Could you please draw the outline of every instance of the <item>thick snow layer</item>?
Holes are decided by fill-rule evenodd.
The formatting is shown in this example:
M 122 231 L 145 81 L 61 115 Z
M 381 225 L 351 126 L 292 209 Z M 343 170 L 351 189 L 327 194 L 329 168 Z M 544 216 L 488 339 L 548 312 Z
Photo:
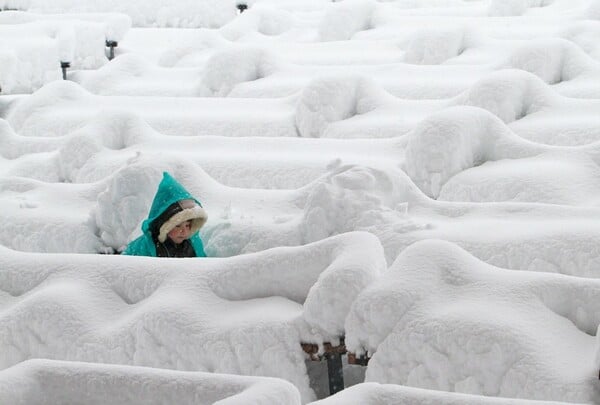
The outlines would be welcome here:
M 201 372 L 188 372 L 151 368 L 79 362 L 72 362 L 36 359 L 26 361 L 0 372 L 0 402 L 7 404 L 24 403 L 32 405 L 83 402 L 87 404 L 163 404 L 167 403 L 188 404 L 205 404 L 228 405 L 238 404 L 267 405 L 275 403 L 294 405 L 301 403 L 299 393 L 293 385 L 283 380 L 272 378 L 239 376 Z
M 439 200 L 491 202 L 500 201 L 539 202 L 566 205 L 600 205 L 600 169 L 597 163 L 584 153 L 547 152 L 530 158 L 516 159 L 504 159 L 492 162 L 488 161 L 481 165 L 461 172 L 450 179 L 442 188 L 438 197 Z
M 0 16 L 0 24 L 20 24 L 34 22 L 34 21 L 41 22 L 49 29 L 57 30 L 66 26 L 72 26 L 76 31 L 76 40 L 82 41 L 79 45 L 82 49 L 84 46 L 84 38 L 78 37 L 83 34 L 84 24 L 90 26 L 94 26 L 98 24 L 102 26 L 105 39 L 113 41 L 119 41 L 123 40 L 127 32 L 131 27 L 131 18 L 125 14 L 113 13 L 82 13 L 42 14 L 18 11 L 4 11 Z M 94 44 L 87 44 L 89 46 Z
M 116 174 L 96 183 L 79 185 L 53 184 L 18 178 L 6 178 L 2 196 L 7 208 L 3 213 L 6 226 L 0 235 L 4 244 L 16 249 L 45 252 L 89 252 L 119 249 L 137 234 L 163 170 L 171 172 L 200 199 L 210 214 L 202 235 L 211 256 L 229 256 L 283 245 L 298 245 L 352 230 L 370 231 L 379 237 L 385 249 L 387 261 L 392 262 L 400 251 L 416 241 L 429 238 L 439 238 L 453 241 L 481 259 L 503 267 L 598 277 L 598 245 L 594 242 L 600 235 L 600 226 L 594 219 L 598 214 L 596 209 L 585 209 L 546 205 L 514 204 L 483 206 L 476 204 L 438 202 L 427 199 L 403 172 L 389 169 L 379 170 L 357 166 L 332 166 L 330 171 L 301 188 L 293 190 L 269 190 L 230 188 L 217 183 L 196 165 L 187 161 L 151 154 L 133 158 Z M 71 207 L 68 215 L 64 210 Z
M 306 403 L 328 391 L 313 372 L 325 364 L 307 364 L 299 342 L 336 343 L 343 334 L 350 350 L 372 354 L 365 383 L 326 401 L 340 403 L 535 403 L 533 399 L 598 403 L 600 258 L 600 42 L 598 0 L 467 1 L 463 0 L 251 0 L 246 11 L 238 13 L 232 0 L 126 2 L 0 0 L 0 7 L 27 10 L 0 14 L 0 277 L 0 403 L 19 398 L 41 403 L 69 402 L 117 403 L 119 392 L 131 393 L 130 402 L 197 402 L 196 395 L 237 403 Z M 170 260 L 113 256 L 138 234 L 164 170 L 169 172 L 203 203 L 209 218 L 201 233 L 209 259 Z M 107 61 L 104 39 L 118 39 L 114 60 Z M 71 59 L 66 81 L 60 80 L 60 60 Z M 289 382 L 259 379 L 255 376 L 279 377 Z M 362 382 L 353 371 L 346 382 Z
M 375 237 L 366 233 L 350 233 L 301 247 L 282 248 L 226 259 L 182 260 L 163 260 L 123 256 L 58 255 L 48 256 L 17 252 L 2 248 L 0 341 L 3 351 L 0 367 L 5 368 L 31 358 L 42 358 L 137 365 L 182 370 L 270 376 L 283 378 L 295 384 L 305 400 L 312 398 L 300 343 L 330 341 L 343 333 L 344 320 L 356 295 L 375 279 L 385 266 L 381 246 Z
M 139 154 L 156 154 L 177 156 L 197 163 L 213 178 L 224 185 L 248 188 L 299 188 L 341 164 L 356 164 L 378 168 L 396 167 L 402 159 L 402 141 L 397 139 L 363 140 L 320 140 L 308 138 L 226 137 L 205 137 L 165 136 L 155 131 L 135 114 L 113 112 L 97 116 L 83 127 L 63 137 L 24 137 L 15 133 L 6 121 L 0 120 L 0 154 L 6 159 L 1 164 L 6 174 L 50 182 L 68 181 L 78 183 L 99 181 L 111 175 Z M 282 147 L 295 151 L 282 163 L 279 150 Z M 236 150 L 235 161 L 227 150 Z
M 318 136 L 337 138 L 370 138 L 400 136 L 414 129 L 417 124 L 433 112 L 456 105 L 470 105 L 486 109 L 499 117 L 519 136 L 542 143 L 570 145 L 594 142 L 600 139 L 600 116 L 596 113 L 600 107 L 599 99 L 576 99 L 559 96 L 548 85 L 534 75 L 520 70 L 510 69 L 494 72 L 476 82 L 455 98 L 438 100 L 414 100 L 395 98 L 369 79 L 358 76 L 326 77 L 313 80 L 300 94 L 283 98 L 263 98 L 257 99 L 172 97 L 110 97 L 93 95 L 70 81 L 52 83 L 25 99 L 17 100 L 7 107 L 6 118 L 17 133 L 27 136 L 61 136 L 84 125 L 93 117 L 108 111 L 126 111 L 138 114 L 155 129 L 166 135 L 286 136 Z M 215 81 L 214 89 L 228 89 L 232 80 L 236 80 L 236 73 L 222 82 Z
M 366 381 L 401 384 L 419 387 L 484 395 L 594 403 L 598 401 L 597 382 L 598 370 L 593 359 L 597 344 L 594 334 L 600 319 L 600 281 L 543 273 L 517 272 L 493 267 L 477 260 L 456 245 L 443 241 L 423 241 L 406 248 L 390 269 L 355 301 L 346 324 L 346 342 L 349 350 L 361 352 L 365 350 L 373 354 L 366 375 Z
M 105 43 L 108 40 L 121 40 L 131 24 L 130 17 L 120 14 L 85 14 L 47 15 L 16 11 L 5 11 L 0 14 L 0 39 L 5 57 L 0 56 L 0 82 L 3 94 L 22 93 L 29 93 L 36 90 L 45 84 L 60 77 L 60 62 L 69 62 L 72 69 L 83 69 L 98 68 L 107 62 Z
M 414 185 L 400 172 L 387 173 L 379 170 L 353 166 L 334 167 L 327 173 L 301 188 L 293 190 L 265 190 L 229 188 L 216 183 L 195 165 L 177 163 L 173 160 L 156 161 L 151 165 L 149 159 L 140 159 L 114 176 L 106 191 L 99 195 L 97 207 L 93 213 L 102 241 L 114 248 L 119 248 L 129 241 L 128 236 L 137 231 L 145 210 L 138 207 L 150 207 L 153 191 L 160 180 L 161 170 L 167 170 L 177 174 L 203 202 L 207 210 L 216 209 L 214 220 L 210 218 L 203 233 L 207 250 L 211 255 L 228 256 L 280 245 L 296 245 L 314 241 L 352 229 L 375 230 L 377 225 L 386 226 L 390 223 L 399 228 L 416 229 L 421 227 L 406 216 L 405 203 L 412 195 L 421 195 Z
M 356 32 L 370 28 L 370 22 L 371 16 L 375 9 L 377 3 L 373 0 L 348 0 L 332 5 L 326 12 L 318 27 L 319 38 L 324 41 L 337 41 L 350 39 Z
M 562 402 L 555 402 L 518 399 L 498 398 L 484 396 L 445 392 L 434 390 L 428 390 L 405 386 L 390 384 L 380 384 L 371 382 L 356 385 L 346 389 L 329 398 L 314 402 L 314 405 L 387 405 L 401 404 L 422 405 L 533 405 L 555 405 L 562 404 Z
M 125 2 L 113 0 L 99 2 L 91 0 L 58 0 L 51 2 L 40 0 L 7 0 L 9 7 L 47 14 L 56 13 L 122 13 L 130 16 L 134 26 L 143 27 L 147 26 L 164 27 L 196 28 L 201 27 L 219 27 L 236 16 L 236 10 L 234 0 L 204 0 L 200 1 L 182 0 L 173 1 L 157 0 L 129 1 Z
M 34 23 L 11 25 L 0 24 L 0 86 L 3 94 L 28 93 L 38 89 L 44 85 L 61 77 L 60 65 L 61 49 L 59 45 L 60 40 L 48 34 L 44 28 Z M 63 45 L 69 41 L 62 41 Z
M 497 40 L 483 37 L 473 30 L 461 29 L 428 29 L 420 30 L 402 44 L 383 40 L 374 47 L 371 41 L 342 41 L 336 47 L 363 49 L 368 46 L 370 58 L 388 62 L 404 62 L 381 65 L 367 65 L 353 61 L 357 56 L 340 56 L 324 60 L 326 42 L 296 44 L 291 41 L 255 39 L 260 47 L 245 45 L 234 46 L 213 32 L 195 33 L 196 39 L 174 44 L 158 58 L 163 66 L 178 66 L 183 59 L 186 66 L 197 67 L 209 87 L 221 91 L 219 95 L 239 97 L 270 97 L 287 96 L 301 90 L 313 80 L 322 76 L 344 77 L 351 74 L 369 76 L 382 85 L 385 90 L 400 98 L 443 98 L 455 96 L 493 71 L 506 68 L 516 68 L 531 72 L 552 86 L 559 94 L 581 98 L 599 98 L 600 88 L 594 84 L 600 76 L 600 64 L 573 43 L 564 39 L 510 40 Z M 190 80 L 185 70 L 161 70 L 159 75 L 153 62 L 158 57 L 147 54 L 149 61 L 138 67 L 128 67 L 130 62 L 114 60 L 121 70 L 134 69 L 130 74 L 116 75 L 111 73 L 112 83 L 107 83 L 100 89 L 74 76 L 75 80 L 94 93 L 117 95 L 164 95 L 167 82 L 176 83 L 181 80 L 181 85 L 174 86 L 172 94 L 186 96 L 190 94 Z M 206 46 L 206 42 L 219 43 L 217 51 Z M 161 39 L 154 38 L 158 44 L 168 40 L 169 35 L 165 33 Z M 451 74 L 456 79 L 451 82 L 439 79 Z M 392 54 L 398 55 L 395 59 L 384 59 Z M 108 74 L 108 70 L 97 74 L 103 77 Z M 150 51 L 155 55 L 157 51 L 154 46 Z M 211 95 L 200 91 L 198 95 Z M 156 81 L 163 84 L 157 87 Z
M 162 97 L 121 97 L 117 98 L 93 95 L 71 81 L 58 81 L 49 84 L 27 99 L 17 100 L 16 106 L 7 114 L 7 119 L 15 131 L 24 136 L 58 136 L 63 135 L 86 124 L 91 118 L 110 111 L 117 112 L 131 112 L 140 115 L 155 129 L 164 134 L 177 135 L 274 136 L 297 136 L 296 128 L 293 120 L 295 107 L 292 100 L 284 99 L 239 100 L 233 99 L 212 99 L 185 97 L 170 98 Z

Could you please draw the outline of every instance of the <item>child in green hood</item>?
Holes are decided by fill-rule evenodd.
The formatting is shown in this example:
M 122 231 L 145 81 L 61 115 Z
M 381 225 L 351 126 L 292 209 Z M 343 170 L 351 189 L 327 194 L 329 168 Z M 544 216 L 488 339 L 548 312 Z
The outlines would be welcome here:
M 148 218 L 142 224 L 142 235 L 128 244 L 122 254 L 127 255 L 163 257 L 206 257 L 202 241 L 197 233 L 207 220 L 207 215 L 200 202 L 193 197 L 189 192 L 168 173 L 164 171 L 162 180 L 159 185 L 150 210 Z

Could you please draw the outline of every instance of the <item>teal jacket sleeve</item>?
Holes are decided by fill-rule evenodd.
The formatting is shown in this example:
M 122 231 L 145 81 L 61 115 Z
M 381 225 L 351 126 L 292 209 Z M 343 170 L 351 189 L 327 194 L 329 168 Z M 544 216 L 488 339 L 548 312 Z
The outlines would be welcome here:
M 140 256 L 145 256 L 156 257 L 156 249 L 154 245 L 150 239 L 146 235 L 142 235 L 128 244 L 125 250 L 121 254 L 125 255 Z

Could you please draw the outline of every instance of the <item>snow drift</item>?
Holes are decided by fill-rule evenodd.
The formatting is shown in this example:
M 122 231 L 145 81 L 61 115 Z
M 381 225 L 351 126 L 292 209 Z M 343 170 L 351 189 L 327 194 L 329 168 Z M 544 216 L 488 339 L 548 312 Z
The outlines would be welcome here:
M 431 240 L 417 243 L 406 249 L 383 276 L 358 297 L 346 322 L 346 343 L 350 350 L 373 353 L 366 376 L 367 381 L 412 385 L 417 387 L 495 396 L 560 400 L 568 402 L 595 402 L 598 369 L 592 359 L 597 345 L 594 335 L 600 321 L 600 282 L 596 280 L 541 273 L 518 272 L 492 267 L 476 259 L 452 243 Z

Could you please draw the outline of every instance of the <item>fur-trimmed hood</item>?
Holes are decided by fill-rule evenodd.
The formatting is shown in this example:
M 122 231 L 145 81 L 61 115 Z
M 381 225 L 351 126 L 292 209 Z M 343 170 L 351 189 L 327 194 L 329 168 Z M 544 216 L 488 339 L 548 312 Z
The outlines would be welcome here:
M 183 222 L 188 220 L 192 220 L 192 235 L 196 233 L 207 221 L 207 213 L 203 208 L 201 203 L 196 199 L 178 182 L 169 174 L 169 173 L 164 172 L 153 201 L 148 218 L 142 223 L 142 229 L 144 233 L 148 233 L 163 243 L 166 239 L 167 235 L 174 227 Z
M 188 199 L 186 200 L 181 200 L 172 204 L 151 224 L 151 228 L 153 235 L 157 235 L 157 239 L 163 244 L 166 240 L 168 233 L 178 225 L 185 221 L 191 220 L 191 235 L 195 234 L 203 226 L 207 219 L 207 215 L 205 211 L 195 200 Z

